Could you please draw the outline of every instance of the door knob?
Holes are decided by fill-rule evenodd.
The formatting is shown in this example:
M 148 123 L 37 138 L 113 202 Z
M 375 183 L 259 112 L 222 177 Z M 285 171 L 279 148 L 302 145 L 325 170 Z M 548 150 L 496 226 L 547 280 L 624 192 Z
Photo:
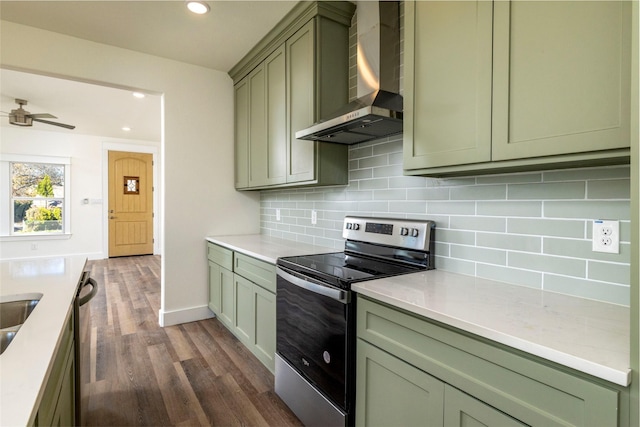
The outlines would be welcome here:
M 108 212 L 110 213 L 114 213 L 114 210 L 113 209 Z

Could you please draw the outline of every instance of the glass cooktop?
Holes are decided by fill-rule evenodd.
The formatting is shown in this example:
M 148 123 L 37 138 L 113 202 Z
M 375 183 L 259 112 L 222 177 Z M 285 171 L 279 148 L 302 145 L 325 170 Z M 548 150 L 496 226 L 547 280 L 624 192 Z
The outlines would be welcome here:
M 384 261 L 376 259 L 354 255 L 342 252 L 278 258 L 277 264 L 306 276 L 310 276 L 338 287 L 348 289 L 352 283 L 409 273 L 425 269 L 421 267 Z

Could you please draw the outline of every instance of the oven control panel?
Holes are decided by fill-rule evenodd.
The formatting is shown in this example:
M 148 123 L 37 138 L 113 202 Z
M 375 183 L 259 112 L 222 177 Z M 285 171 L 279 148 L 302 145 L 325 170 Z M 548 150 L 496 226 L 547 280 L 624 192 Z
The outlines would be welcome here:
M 417 220 L 365 217 L 346 216 L 344 220 L 343 233 L 343 237 L 349 240 L 353 240 L 425 251 L 429 250 L 430 243 L 433 237 L 435 226 L 435 222 L 428 220 Z

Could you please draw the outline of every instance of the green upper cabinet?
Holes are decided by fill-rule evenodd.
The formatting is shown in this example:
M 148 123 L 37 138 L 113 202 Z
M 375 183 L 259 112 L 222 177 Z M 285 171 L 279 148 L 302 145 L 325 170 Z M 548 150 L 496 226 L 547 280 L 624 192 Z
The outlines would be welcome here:
M 249 187 L 255 187 L 283 183 L 287 180 L 285 175 L 286 147 L 286 123 L 285 55 L 283 46 L 275 51 L 248 76 L 250 92 L 249 99 L 249 150 L 248 154 L 249 164 Z M 241 130 L 239 143 L 242 144 L 243 133 Z M 244 165 L 245 159 L 242 159 Z
M 630 50 L 631 4 L 625 1 L 579 2 L 500 1 L 492 2 L 421 2 L 405 2 L 405 109 L 404 166 L 406 174 L 427 175 L 445 175 L 621 163 L 628 162 L 630 142 Z
M 249 110 L 249 86 L 247 77 L 235 85 L 234 90 L 235 109 L 234 107 L 235 126 L 234 130 L 235 134 L 235 188 L 240 189 L 248 187 L 249 183 Z
M 295 139 L 295 132 L 305 128 L 314 123 L 315 111 L 314 101 L 315 97 L 314 90 L 314 22 L 310 21 L 286 42 L 287 62 L 287 86 L 289 111 L 288 116 L 290 125 L 288 129 L 287 178 L 288 182 L 300 182 L 313 180 L 314 176 L 315 150 L 316 143 L 312 141 L 299 140 Z
M 348 31 L 355 6 L 348 2 L 302 2 L 230 72 L 235 84 L 236 189 L 259 189 L 298 186 L 346 185 L 348 181 L 348 147 L 344 146 L 296 139 L 295 133 L 348 103 Z
M 492 25 L 492 3 L 487 1 L 467 2 L 420 1 L 405 3 L 405 58 L 404 123 L 404 169 L 414 169 L 491 160 L 491 77 Z

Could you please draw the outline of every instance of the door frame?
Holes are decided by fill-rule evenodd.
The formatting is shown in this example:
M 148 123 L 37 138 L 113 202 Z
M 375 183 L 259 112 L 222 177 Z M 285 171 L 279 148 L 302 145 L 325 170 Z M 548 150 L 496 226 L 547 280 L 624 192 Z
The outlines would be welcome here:
M 154 255 L 162 255 L 161 250 L 162 247 L 160 227 L 162 214 L 159 209 L 160 205 L 160 195 L 162 194 L 159 184 L 159 166 L 158 158 L 159 148 L 154 146 L 112 142 L 103 142 L 102 147 L 102 169 L 103 183 L 102 194 L 104 195 L 102 217 L 103 230 L 102 243 L 103 259 L 109 258 L 109 222 L 108 217 L 109 195 L 108 186 L 109 182 L 108 173 L 109 169 L 108 164 L 108 151 L 116 151 L 142 153 L 152 154 L 153 164 L 153 210 L 154 214 L 153 221 L 153 237 L 154 241 L 153 252 Z

